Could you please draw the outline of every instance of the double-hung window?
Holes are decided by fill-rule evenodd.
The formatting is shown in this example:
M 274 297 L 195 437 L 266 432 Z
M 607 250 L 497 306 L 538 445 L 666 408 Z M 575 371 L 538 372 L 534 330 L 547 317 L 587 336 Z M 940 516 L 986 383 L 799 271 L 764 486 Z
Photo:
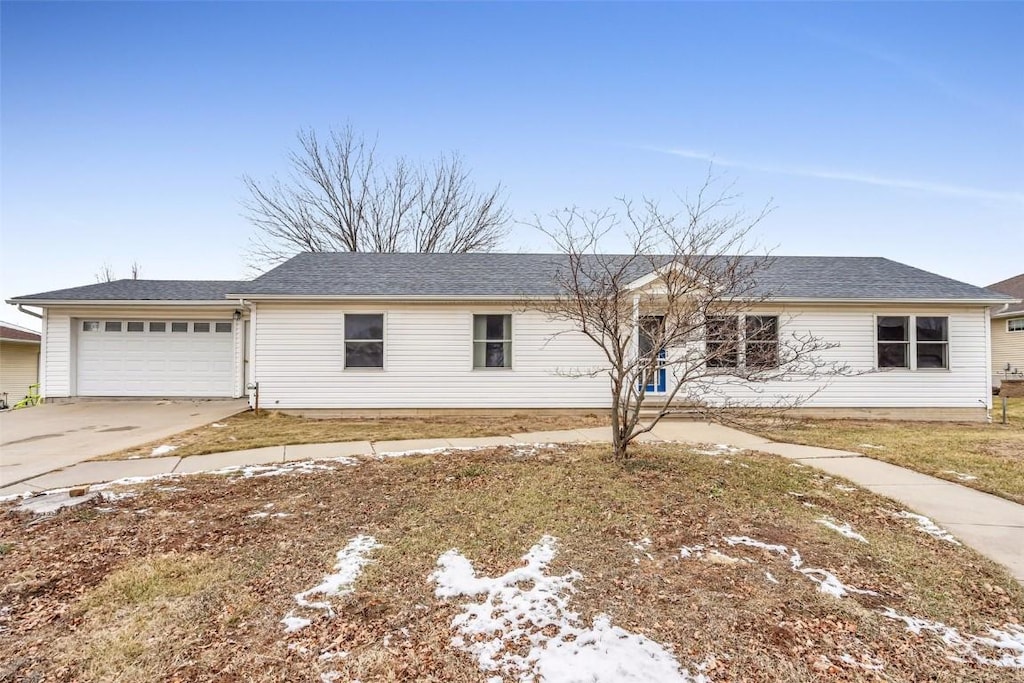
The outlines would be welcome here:
M 384 368 L 384 318 L 383 314 L 345 314 L 344 319 L 345 368 Z
M 500 314 L 494 315 L 473 315 L 473 368 L 512 368 L 512 316 L 507 314 Z
M 878 316 L 876 320 L 877 354 L 877 367 L 882 369 L 889 368 L 922 369 L 949 369 L 949 319 L 945 316 L 907 316 Z
M 766 369 L 779 367 L 779 325 L 778 316 L 745 314 L 747 315 L 730 315 L 708 316 L 705 323 L 706 339 L 706 366 L 716 368 L 733 368 Z
M 1020 318 L 1012 318 L 1007 320 L 1007 332 L 1024 332 L 1024 317 Z

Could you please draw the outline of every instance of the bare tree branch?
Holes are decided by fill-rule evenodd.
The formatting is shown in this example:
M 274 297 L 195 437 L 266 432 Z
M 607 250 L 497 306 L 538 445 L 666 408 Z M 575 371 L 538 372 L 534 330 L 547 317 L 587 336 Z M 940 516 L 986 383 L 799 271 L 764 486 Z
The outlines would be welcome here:
M 498 246 L 507 232 L 510 217 L 500 184 L 487 191 L 478 191 L 459 155 L 444 155 L 429 165 L 416 165 L 401 157 L 385 168 L 378 159 L 376 140 L 370 142 L 347 127 L 332 132 L 325 143 L 312 130 L 298 133 L 299 149 L 290 155 L 291 174 L 285 183 L 276 178 L 264 183 L 245 175 L 242 180 L 249 196 L 243 203 L 245 214 L 257 230 L 250 247 L 250 259 L 255 267 L 274 264 L 303 251 L 456 252 L 488 251 Z
M 849 367 L 821 359 L 821 353 L 835 346 L 801 330 L 771 305 L 772 293 L 761 277 L 773 262 L 769 253 L 759 254 L 751 241 L 752 230 L 771 212 L 770 203 L 752 215 L 733 208 L 732 188 L 715 192 L 716 179 L 710 173 L 695 194 L 682 198 L 679 212 L 666 212 L 653 200 L 632 201 L 620 198 L 618 210 L 586 212 L 574 207 L 528 223 L 547 235 L 566 262 L 554 279 L 559 295 L 552 301 L 524 301 L 522 306 L 543 311 L 589 338 L 600 348 L 605 362 L 601 367 L 568 369 L 564 374 L 579 376 L 608 375 L 614 450 L 617 460 L 629 457 L 629 444 L 672 412 L 685 409 L 705 418 L 727 420 L 737 406 L 755 404 L 766 410 L 790 408 L 817 392 L 830 377 L 849 373 Z M 600 248 L 609 232 L 624 230 L 631 246 L 626 254 L 607 254 Z M 789 392 L 785 397 L 765 394 L 767 383 L 798 381 L 809 390 Z

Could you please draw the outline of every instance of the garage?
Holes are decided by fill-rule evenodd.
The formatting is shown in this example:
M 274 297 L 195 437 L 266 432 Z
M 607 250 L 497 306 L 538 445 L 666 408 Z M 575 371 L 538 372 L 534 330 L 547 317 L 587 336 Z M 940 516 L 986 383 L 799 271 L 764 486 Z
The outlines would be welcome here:
M 235 372 L 235 323 L 232 319 L 216 320 L 175 320 L 79 319 L 75 321 L 77 395 L 84 396 L 209 397 L 229 397 L 235 395 L 239 379 Z

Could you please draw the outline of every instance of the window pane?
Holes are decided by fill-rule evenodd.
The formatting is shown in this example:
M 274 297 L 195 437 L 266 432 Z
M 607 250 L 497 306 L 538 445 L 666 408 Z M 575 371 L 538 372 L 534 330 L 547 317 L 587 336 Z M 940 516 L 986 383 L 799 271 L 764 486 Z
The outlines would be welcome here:
M 878 343 L 878 367 L 883 368 L 904 368 L 909 367 L 908 358 L 908 344 L 896 343 Z
M 505 338 L 504 333 L 504 326 L 505 316 L 499 315 L 488 315 L 486 318 L 486 339 L 491 340 L 501 340 Z
M 948 345 L 945 343 L 919 343 L 917 346 L 917 368 L 938 368 L 943 369 L 948 367 L 947 358 Z
M 738 344 L 734 342 L 708 342 L 706 364 L 709 367 L 738 367 Z
M 878 341 L 909 341 L 909 317 L 880 316 L 877 320 L 877 335 Z
M 128 321 L 127 324 L 127 332 L 144 332 L 144 323 L 140 321 Z
M 171 332 L 188 332 L 188 323 L 184 322 L 171 322 Z
M 100 327 L 99 321 L 83 321 L 82 330 L 86 332 L 95 332 L 99 331 Z
M 228 322 L 217 322 L 215 325 L 215 331 L 219 333 L 230 333 L 232 330 L 232 323 Z
M 120 332 L 122 328 L 121 321 L 107 321 L 104 325 L 104 330 L 107 332 Z
M 948 317 L 919 317 L 916 318 L 916 330 L 918 342 L 929 341 L 948 341 Z
M 1007 331 L 1011 332 L 1018 331 L 1024 331 L 1024 318 L 1015 318 L 1007 321 Z
M 345 347 L 345 363 L 346 367 L 383 368 L 383 342 L 346 342 Z
M 161 332 L 161 333 L 166 331 L 166 322 L 149 322 L 149 331 L 152 332 Z
M 746 354 L 745 361 L 747 367 L 762 368 L 773 368 L 779 366 L 778 353 L 778 346 L 777 342 L 748 342 L 746 348 Z
M 383 340 L 383 314 L 345 314 L 345 336 L 346 340 Z
M 709 316 L 706 321 L 707 338 L 710 340 L 729 340 L 738 338 L 738 333 L 739 327 L 738 316 Z
M 206 333 L 210 332 L 210 323 L 206 322 L 193 322 L 193 332 Z
M 746 318 L 746 332 L 748 340 L 761 341 L 776 341 L 778 334 L 778 320 L 777 316 L 752 316 L 748 315 Z

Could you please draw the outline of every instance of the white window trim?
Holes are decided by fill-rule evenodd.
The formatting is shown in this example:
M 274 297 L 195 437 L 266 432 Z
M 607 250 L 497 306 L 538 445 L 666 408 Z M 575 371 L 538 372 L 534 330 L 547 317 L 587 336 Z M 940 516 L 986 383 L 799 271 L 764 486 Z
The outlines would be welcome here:
M 914 372 L 937 373 L 950 372 L 952 368 L 951 338 L 952 334 L 951 316 L 947 314 L 919 314 L 900 312 L 898 313 L 874 313 L 873 318 L 873 363 L 875 371 L 894 372 Z M 943 342 L 921 342 L 925 343 L 944 343 L 946 347 L 946 368 L 917 368 L 917 346 L 916 321 L 918 317 L 932 317 L 947 318 L 947 340 Z M 908 349 L 908 367 L 879 367 L 878 343 L 902 343 L 900 342 L 878 342 L 878 317 L 902 317 L 908 319 Z
M 494 312 L 496 311 L 480 312 L 473 311 L 469 316 L 469 324 L 470 352 L 469 363 L 471 371 L 494 372 L 509 372 L 516 369 L 517 344 L 515 338 L 518 327 L 516 314 L 511 311 Z M 495 342 L 499 340 L 475 339 L 474 322 L 476 316 L 496 315 L 509 316 L 512 329 L 512 337 L 500 341 L 511 344 L 510 362 L 509 366 L 495 367 L 477 367 L 474 361 L 476 343 Z
M 351 373 L 363 373 L 374 374 L 384 372 L 388 369 L 388 315 L 386 311 L 342 311 L 342 337 L 341 358 L 343 371 Z M 381 367 L 349 367 L 346 363 L 346 344 L 350 341 L 347 337 L 346 324 L 347 315 L 380 315 L 382 319 L 382 337 L 381 341 L 383 355 Z M 378 340 L 350 340 L 354 342 L 372 342 Z
M 1011 334 L 1024 333 L 1024 326 L 1019 329 L 1010 329 L 1010 323 L 1013 322 L 1020 321 L 1024 322 L 1024 317 L 1014 317 L 1006 320 L 1006 333 Z

